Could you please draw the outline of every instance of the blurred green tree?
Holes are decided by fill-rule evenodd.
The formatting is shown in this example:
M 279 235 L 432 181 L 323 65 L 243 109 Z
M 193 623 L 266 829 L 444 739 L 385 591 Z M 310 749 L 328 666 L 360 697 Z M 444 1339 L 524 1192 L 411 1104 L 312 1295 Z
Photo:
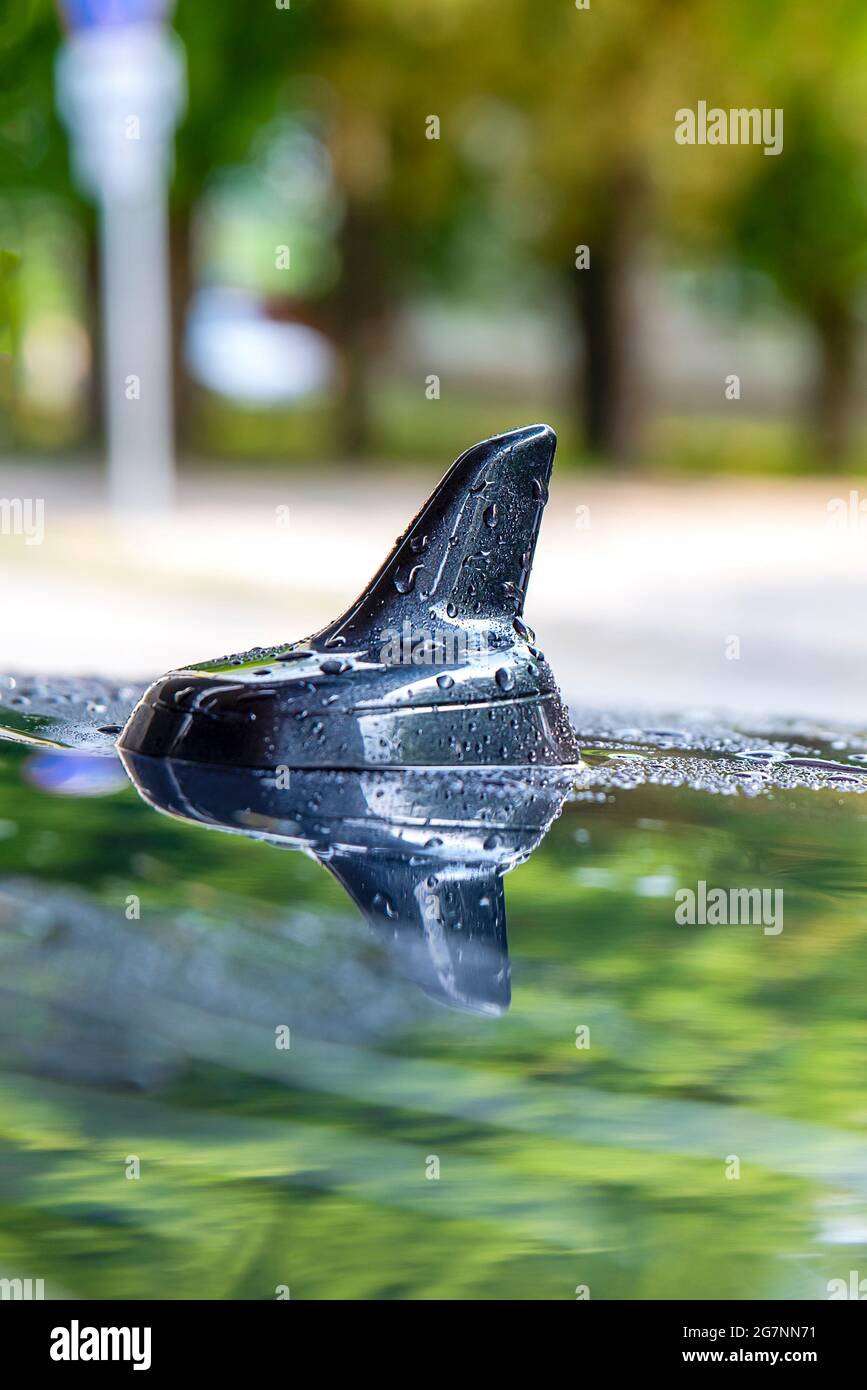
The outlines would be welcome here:
M 867 272 L 867 170 L 862 146 L 818 109 L 811 94 L 798 107 L 788 106 L 788 158 L 768 162 L 760 178 L 746 188 L 732 210 L 732 231 L 740 257 L 769 275 L 785 298 L 805 316 L 813 329 L 817 350 L 817 376 L 813 404 L 816 456 L 820 462 L 838 463 L 848 455 L 853 444 L 859 335 L 863 325 L 857 300 Z
M 322 84 L 318 90 L 334 175 L 343 207 L 339 244 L 342 272 L 328 310 L 328 321 L 343 361 L 343 390 L 338 435 L 342 450 L 350 456 L 364 453 L 371 443 L 371 366 L 389 330 L 395 307 L 412 287 L 435 278 L 446 262 L 442 248 L 462 230 L 472 177 L 456 135 L 456 113 L 473 79 L 473 47 L 464 43 L 464 4 L 432 8 L 412 0 L 336 0 L 311 12 L 313 44 L 311 69 Z
M 785 143 L 779 156 L 764 156 L 754 147 L 699 147 L 678 149 L 679 158 L 660 166 L 655 185 L 667 212 L 664 237 L 705 257 L 733 256 L 741 266 L 761 271 L 811 328 L 816 346 L 816 371 L 810 411 L 814 428 L 813 450 L 818 462 L 839 462 L 853 443 L 857 401 L 856 382 L 860 320 L 858 302 L 865 285 L 867 234 L 867 152 L 862 115 L 867 94 L 867 11 L 853 0 L 818 8 L 808 0 L 765 5 L 759 20 L 745 0 L 735 0 L 714 18 L 712 5 L 695 6 L 702 18 L 684 52 L 685 70 L 700 79 L 696 94 L 724 107 L 768 107 L 781 110 Z
M 319 113 L 341 206 L 339 279 L 311 310 L 339 346 L 343 367 L 338 432 L 343 452 L 361 454 L 371 445 L 372 369 L 401 301 L 421 287 L 453 288 L 468 242 L 494 265 L 506 242 L 531 271 L 545 266 L 570 306 L 575 330 L 574 398 L 589 453 L 633 460 L 642 453 L 648 404 L 641 285 L 649 257 L 687 250 L 698 258 L 732 257 L 761 270 L 813 328 L 817 347 L 815 411 L 822 454 L 831 459 L 845 452 L 852 432 L 865 231 L 863 106 L 867 90 L 867 14 L 858 0 L 817 7 L 809 0 L 736 0 L 672 5 L 669 0 L 630 0 L 539 6 L 524 0 L 449 0 L 433 7 L 419 0 L 293 0 L 292 7 L 203 6 L 180 0 L 174 21 L 187 49 L 190 107 L 178 134 L 171 212 L 176 378 L 181 420 L 187 415 L 180 336 L 191 286 L 190 219 L 215 171 L 248 163 L 257 131 L 302 105 Z M 0 22 L 5 79 L 0 96 L 0 182 L 11 199 L 27 189 L 72 196 L 65 135 L 53 114 L 53 64 L 60 33 L 52 0 L 24 0 Z M 675 112 L 701 100 L 723 107 L 781 107 L 786 117 L 784 153 L 774 159 L 753 147 L 680 146 L 674 140 Z M 93 216 L 83 214 L 95 245 Z M 90 254 L 94 293 L 97 258 Z

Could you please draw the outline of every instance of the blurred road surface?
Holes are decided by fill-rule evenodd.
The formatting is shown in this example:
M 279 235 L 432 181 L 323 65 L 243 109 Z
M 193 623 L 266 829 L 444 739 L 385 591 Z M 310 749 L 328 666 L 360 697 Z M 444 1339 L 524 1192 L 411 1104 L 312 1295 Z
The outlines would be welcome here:
M 741 715 L 805 715 L 867 725 L 863 704 L 867 684 L 867 514 L 859 518 L 852 479 L 657 481 L 555 474 L 525 612 L 568 697 L 577 703 L 660 710 L 713 709 Z M 0 464 L 0 498 L 44 498 L 44 540 L 30 545 L 24 535 L 0 534 L 0 571 L 5 599 L 0 616 L 0 671 L 105 673 L 144 678 L 179 664 L 303 636 L 336 615 L 361 588 L 436 481 L 435 471 L 419 467 L 399 474 L 359 468 L 311 476 L 198 471 L 182 480 L 176 513 L 157 523 L 131 516 L 119 527 L 108 515 L 96 469 L 21 464 Z

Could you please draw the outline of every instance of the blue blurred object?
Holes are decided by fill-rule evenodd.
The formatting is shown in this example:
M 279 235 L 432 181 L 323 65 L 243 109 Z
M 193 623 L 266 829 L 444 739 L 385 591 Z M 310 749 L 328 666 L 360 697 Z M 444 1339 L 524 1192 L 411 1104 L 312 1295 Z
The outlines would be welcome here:
M 68 25 L 73 30 L 135 24 L 159 23 L 165 21 L 173 7 L 173 0 L 58 0 L 60 10 Z
M 28 759 L 23 770 L 25 780 L 42 791 L 53 794 L 83 797 L 109 795 L 129 785 L 127 778 L 119 761 L 102 756 L 68 752 L 40 752 Z
M 194 377 L 212 392 L 246 403 L 267 406 L 296 401 L 327 389 L 337 373 L 336 356 L 326 336 L 305 324 L 268 320 L 260 300 L 239 290 L 205 289 L 196 292 L 188 311 L 184 343 L 185 358 Z

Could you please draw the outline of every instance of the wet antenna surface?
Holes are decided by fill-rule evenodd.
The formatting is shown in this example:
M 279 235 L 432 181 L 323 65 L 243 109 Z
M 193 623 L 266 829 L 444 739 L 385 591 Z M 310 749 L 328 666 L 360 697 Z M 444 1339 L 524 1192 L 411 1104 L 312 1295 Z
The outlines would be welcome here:
M 556 447 L 555 432 L 542 423 L 505 433 L 471 447 L 453 464 L 357 599 L 333 622 L 307 639 L 191 666 L 169 673 L 149 687 L 122 732 L 119 747 L 131 753 L 250 768 L 296 767 L 345 768 L 432 766 L 571 765 L 579 749 L 553 674 L 522 615 Z

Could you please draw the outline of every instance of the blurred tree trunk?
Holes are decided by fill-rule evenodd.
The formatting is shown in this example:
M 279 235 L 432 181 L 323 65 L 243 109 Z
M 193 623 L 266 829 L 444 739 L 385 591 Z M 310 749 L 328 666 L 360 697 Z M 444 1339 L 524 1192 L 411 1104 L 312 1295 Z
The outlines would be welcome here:
M 342 372 L 338 422 L 338 444 L 345 457 L 356 458 L 369 452 L 372 437 L 370 395 L 371 367 L 382 333 L 387 301 L 384 276 L 383 253 L 385 231 L 378 216 L 367 205 L 348 200 L 340 236 L 341 276 L 332 299 L 330 319 L 333 337 L 340 355 Z
M 817 448 L 821 459 L 833 463 L 841 462 L 849 452 L 853 441 L 855 395 L 854 384 L 857 350 L 857 324 L 850 305 L 843 300 L 827 299 L 812 316 L 819 347 L 818 378 L 815 391 L 814 416 Z
M 646 418 L 645 384 L 643 378 L 643 337 L 637 301 L 636 270 L 642 242 L 643 186 L 639 177 L 620 174 L 598 196 L 607 213 L 589 246 L 589 267 L 571 271 L 577 320 L 583 344 L 576 394 L 580 407 L 585 445 L 589 453 L 631 464 L 642 456 Z

